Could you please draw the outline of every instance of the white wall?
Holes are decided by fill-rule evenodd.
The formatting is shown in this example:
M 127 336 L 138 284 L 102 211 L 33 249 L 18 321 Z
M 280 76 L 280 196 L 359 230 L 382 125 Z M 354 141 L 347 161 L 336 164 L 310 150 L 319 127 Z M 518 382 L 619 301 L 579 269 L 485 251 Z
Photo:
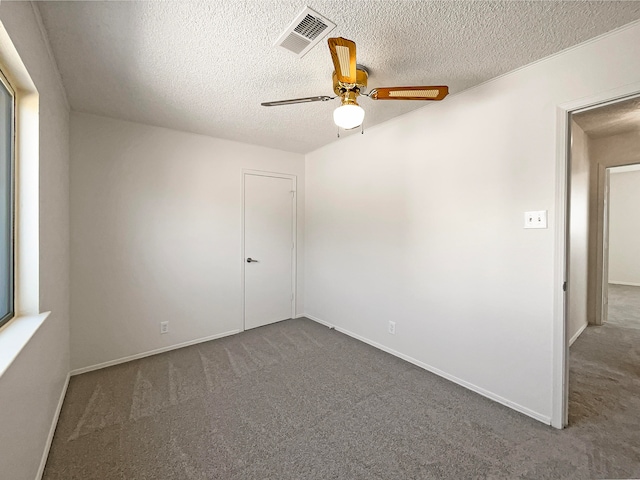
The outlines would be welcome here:
M 570 231 L 568 296 L 569 302 L 569 314 L 567 335 L 571 343 L 577 339 L 578 334 L 587 326 L 588 265 L 589 245 L 588 227 L 589 215 L 590 161 L 589 150 L 589 138 L 576 122 L 571 121 L 571 180 L 569 225 Z
M 631 171 L 616 173 L 612 171 L 610 177 L 610 201 L 609 206 L 610 210 L 609 225 L 609 283 L 613 283 L 640 286 L 640 171 Z
M 304 191 L 304 156 L 297 154 L 74 112 L 71 117 L 71 237 L 72 369 L 78 369 L 186 342 L 242 329 L 241 266 L 241 190 L 243 169 L 255 169 L 298 175 L 298 258 L 303 259 Z M 298 311 L 303 312 L 303 264 L 298 261 Z M 169 321 L 170 334 L 159 335 L 160 321 Z
M 640 81 L 637 46 L 640 42 L 639 24 L 534 64 L 354 136 L 342 139 L 307 155 L 306 292 L 306 313 L 413 359 L 495 399 L 548 423 L 552 413 L 552 389 L 556 174 L 556 106 Z M 548 230 L 523 230 L 523 211 L 550 210 Z M 387 334 L 387 320 L 397 321 L 396 336 Z
M 600 290 L 599 286 L 606 282 L 603 278 L 603 225 L 605 197 L 605 184 L 607 168 L 629 165 L 640 164 L 640 135 L 637 131 L 599 138 L 591 138 L 589 142 L 589 149 L 591 165 L 590 178 L 590 210 L 589 233 L 589 291 L 587 312 L 589 323 L 595 323 L 599 320 L 598 313 L 602 310 Z
M 68 109 L 53 62 L 50 58 L 30 2 L 3 2 L 0 6 L 0 19 L 9 34 L 40 94 L 40 310 L 53 312 L 0 379 L 0 477 L 13 480 L 30 480 L 36 477 L 56 410 L 69 370 L 69 244 Z

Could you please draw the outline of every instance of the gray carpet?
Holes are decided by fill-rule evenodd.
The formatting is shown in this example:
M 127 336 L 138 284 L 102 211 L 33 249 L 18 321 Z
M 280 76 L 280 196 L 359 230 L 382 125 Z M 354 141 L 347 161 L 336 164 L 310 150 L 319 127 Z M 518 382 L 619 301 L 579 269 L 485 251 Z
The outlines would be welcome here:
M 229 337 L 86 374 L 71 379 L 43 479 L 85 480 L 302 479 L 451 479 L 496 478 L 550 479 L 625 478 L 640 477 L 640 401 L 639 361 L 640 331 L 610 327 L 587 329 L 572 349 L 571 386 L 571 427 L 563 431 L 553 429 L 374 348 L 304 318 L 282 322 Z
M 608 289 L 608 319 L 607 323 L 611 325 L 617 325 L 623 327 L 640 329 L 640 287 L 614 284 L 609 284 Z

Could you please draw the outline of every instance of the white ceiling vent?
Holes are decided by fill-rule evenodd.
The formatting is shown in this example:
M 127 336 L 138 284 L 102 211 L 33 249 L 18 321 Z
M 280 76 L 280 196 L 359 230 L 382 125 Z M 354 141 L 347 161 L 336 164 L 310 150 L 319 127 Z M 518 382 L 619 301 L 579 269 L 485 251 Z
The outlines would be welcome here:
M 294 20 L 280 36 L 275 43 L 275 45 L 292 52 L 301 58 L 331 31 L 337 26 L 332 22 L 308 7 L 306 7 Z

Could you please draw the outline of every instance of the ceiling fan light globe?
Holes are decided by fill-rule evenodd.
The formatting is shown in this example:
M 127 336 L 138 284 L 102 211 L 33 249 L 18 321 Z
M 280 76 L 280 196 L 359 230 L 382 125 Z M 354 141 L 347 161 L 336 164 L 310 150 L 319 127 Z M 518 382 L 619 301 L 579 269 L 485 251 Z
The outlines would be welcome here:
M 355 128 L 361 125 L 364 119 L 365 111 L 358 105 L 349 104 L 351 105 L 342 105 L 335 109 L 333 115 L 334 121 L 337 126 L 346 130 Z

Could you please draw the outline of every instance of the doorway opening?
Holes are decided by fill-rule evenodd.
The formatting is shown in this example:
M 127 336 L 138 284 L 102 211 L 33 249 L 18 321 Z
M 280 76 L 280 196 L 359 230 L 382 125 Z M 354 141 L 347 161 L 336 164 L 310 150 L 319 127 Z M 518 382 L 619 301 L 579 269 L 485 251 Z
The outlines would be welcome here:
M 621 428 L 616 422 L 624 422 L 627 415 L 640 415 L 640 401 L 636 406 L 632 399 L 640 395 L 640 357 L 635 346 L 640 342 L 640 96 L 636 95 L 607 103 L 568 112 L 569 152 L 566 197 L 567 206 L 565 328 L 565 400 L 564 425 L 598 424 L 598 429 Z M 620 285 L 624 283 L 635 283 L 639 285 Z
M 603 293 L 606 297 L 604 304 L 607 308 L 603 311 L 602 322 L 626 328 L 640 329 L 640 164 L 618 167 L 609 167 L 607 176 L 606 201 L 608 208 L 605 214 L 606 218 L 603 244 L 604 248 L 605 268 L 603 272 Z

